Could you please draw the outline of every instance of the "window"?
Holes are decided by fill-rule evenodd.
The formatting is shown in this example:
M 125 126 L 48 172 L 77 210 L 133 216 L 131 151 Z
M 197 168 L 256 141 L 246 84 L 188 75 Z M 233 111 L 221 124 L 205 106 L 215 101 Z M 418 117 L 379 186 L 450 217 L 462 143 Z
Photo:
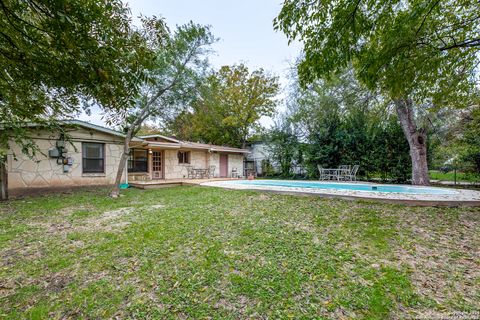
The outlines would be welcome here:
M 144 149 L 131 149 L 130 152 L 128 162 L 128 172 L 148 172 L 148 151 Z
M 82 143 L 82 165 L 83 173 L 104 173 L 105 162 L 104 147 L 104 143 Z
M 179 151 L 178 154 L 178 158 L 179 164 L 190 164 L 190 152 L 184 151 Z

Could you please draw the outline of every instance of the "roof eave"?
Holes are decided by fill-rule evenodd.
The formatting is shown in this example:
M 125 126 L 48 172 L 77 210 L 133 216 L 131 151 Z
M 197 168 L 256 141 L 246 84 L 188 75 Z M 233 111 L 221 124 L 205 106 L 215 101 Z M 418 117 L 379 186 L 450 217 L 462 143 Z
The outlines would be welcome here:
M 210 148 L 209 151 L 216 152 L 222 152 L 239 153 L 246 153 L 244 154 L 252 153 L 248 150 L 242 149 L 235 149 L 231 148 L 227 149 L 221 148 Z

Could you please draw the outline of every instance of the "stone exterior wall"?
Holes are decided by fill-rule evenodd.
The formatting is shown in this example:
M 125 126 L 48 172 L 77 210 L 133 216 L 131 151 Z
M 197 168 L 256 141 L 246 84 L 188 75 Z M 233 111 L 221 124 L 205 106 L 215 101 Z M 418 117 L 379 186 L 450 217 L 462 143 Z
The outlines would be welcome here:
M 239 176 L 243 176 L 244 168 L 244 155 L 242 154 L 228 154 L 228 173 L 227 177 L 231 177 L 232 169 L 236 168 Z M 215 165 L 215 172 L 214 177 L 219 177 L 220 175 L 220 153 L 210 153 L 209 158 L 209 165 Z
M 180 179 L 188 177 L 187 166 L 190 165 L 199 168 L 206 168 L 213 164 L 215 167 L 214 177 L 219 177 L 220 172 L 219 171 L 220 165 L 219 161 L 220 157 L 220 153 L 211 153 L 205 150 L 181 150 L 184 151 L 190 151 L 190 164 L 179 164 L 177 153 L 180 150 L 165 150 L 164 158 L 165 162 L 165 173 L 164 175 L 165 179 Z M 241 154 L 228 154 L 228 177 L 230 177 L 233 168 L 237 168 L 237 172 L 241 177 L 243 174 L 243 162 L 244 156 Z
M 236 168 L 238 176 L 242 177 L 244 173 L 244 156 L 241 154 L 229 154 L 228 157 L 228 177 L 231 177 L 233 168 Z
M 69 129 L 69 139 L 66 143 L 67 152 L 66 156 L 74 161 L 64 172 L 64 164 L 57 164 L 57 159 L 48 156 L 49 150 L 54 149 L 59 138 L 59 134 L 31 129 L 31 137 L 40 149 L 33 160 L 22 153 L 20 147 L 12 142 L 7 157 L 7 164 L 9 189 L 20 195 L 23 190 L 27 192 L 35 188 L 53 188 L 98 185 L 110 185 L 114 183 L 123 148 L 123 138 L 96 130 L 81 127 Z M 198 168 L 207 168 L 213 164 L 215 167 L 214 177 L 219 177 L 220 165 L 220 153 L 194 149 L 171 149 L 164 151 L 164 179 L 179 179 L 188 178 L 187 166 L 191 165 Z M 104 173 L 82 173 L 82 146 L 83 142 L 105 143 L 105 168 Z M 230 153 L 228 157 L 228 177 L 231 177 L 232 169 L 236 168 L 239 176 L 243 176 L 244 155 Z M 129 173 L 129 180 L 151 180 L 151 157 L 149 153 L 149 173 Z M 190 164 L 178 164 L 178 151 L 190 151 Z M 123 175 L 122 182 L 126 181 Z
M 191 165 L 197 168 L 206 168 L 208 164 L 208 152 L 204 150 L 165 150 L 164 157 L 165 164 L 164 167 L 165 172 L 164 175 L 165 179 L 177 179 L 188 178 L 187 166 Z M 190 151 L 190 164 L 179 164 L 177 155 L 178 151 Z
M 209 158 L 209 165 L 213 165 L 215 166 L 214 177 L 219 177 L 220 175 L 220 154 L 218 153 L 210 153 Z
M 18 145 L 11 143 L 11 148 L 7 158 L 9 190 L 16 191 L 29 188 L 43 188 L 69 186 L 108 185 L 114 183 L 123 146 L 122 138 L 111 135 L 94 130 L 90 130 L 82 128 L 70 130 L 71 142 L 66 142 L 67 156 L 73 158 L 73 164 L 68 168 L 68 172 L 64 172 L 64 168 L 62 164 L 57 164 L 57 159 L 48 157 L 49 149 L 55 148 L 58 135 L 50 132 L 33 131 L 31 136 L 40 149 L 33 160 L 22 153 Z M 82 173 L 82 142 L 96 142 L 105 144 L 105 173 Z

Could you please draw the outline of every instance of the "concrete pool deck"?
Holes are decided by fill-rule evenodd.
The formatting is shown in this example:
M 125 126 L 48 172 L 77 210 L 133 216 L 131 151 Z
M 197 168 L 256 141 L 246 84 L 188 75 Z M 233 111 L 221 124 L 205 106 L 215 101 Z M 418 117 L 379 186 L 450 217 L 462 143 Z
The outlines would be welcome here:
M 217 187 L 238 190 L 250 190 L 288 194 L 295 195 L 311 195 L 329 198 L 336 198 L 348 200 L 369 200 L 378 201 L 386 203 L 401 204 L 416 206 L 445 206 L 449 207 L 464 206 L 480 206 L 480 192 L 474 190 L 446 188 L 428 187 L 441 190 L 444 189 L 454 192 L 447 194 L 419 194 L 391 192 L 367 191 L 329 189 L 298 187 L 246 184 L 236 183 L 231 180 L 229 181 L 210 181 L 199 184 L 202 186 Z M 389 185 L 358 182 L 358 184 L 376 186 L 400 186 L 398 185 Z M 329 180 L 328 184 L 333 184 Z M 409 185 L 405 187 L 415 187 Z M 262 182 L 267 180 L 258 180 Z

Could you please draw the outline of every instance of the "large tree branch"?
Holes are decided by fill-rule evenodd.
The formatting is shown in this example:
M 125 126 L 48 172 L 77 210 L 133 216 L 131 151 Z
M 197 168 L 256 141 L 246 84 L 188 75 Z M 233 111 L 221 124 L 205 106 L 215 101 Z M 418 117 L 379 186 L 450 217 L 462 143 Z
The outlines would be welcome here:
M 467 48 L 480 47 L 480 38 L 468 40 L 463 41 L 459 43 L 458 44 L 452 36 L 453 44 L 439 48 L 440 51 L 444 51 L 449 50 L 456 48 Z
M 181 65 L 177 70 L 173 79 L 170 84 L 163 88 L 159 90 L 155 96 L 151 98 L 149 102 L 147 103 L 150 105 L 156 102 L 157 99 L 159 98 L 166 92 L 175 86 L 179 79 L 182 73 L 186 66 L 190 61 L 200 46 L 200 40 L 197 40 L 187 55 L 185 59 Z
M 178 82 L 182 73 L 185 71 L 186 66 L 197 52 L 201 45 L 201 41 L 197 40 L 189 51 L 185 58 L 177 69 L 173 78 L 171 82 L 166 86 L 162 88 L 152 97 L 148 100 L 142 110 L 137 116 L 134 121 L 129 128 L 129 131 L 131 128 L 133 132 L 152 114 L 153 106 L 160 97 L 168 91 L 172 89 Z
M 45 15 L 51 18 L 55 17 L 54 16 L 52 13 L 46 10 L 39 5 L 36 1 L 32 0 L 28 0 L 29 3 L 33 10 L 44 13 Z
M 432 6 L 426 14 L 423 19 L 419 27 L 416 32 L 416 35 L 418 35 L 423 27 L 428 17 L 432 12 L 435 7 L 439 4 L 440 0 L 437 0 Z
M 51 35 L 51 33 L 21 18 L 10 10 L 9 9 L 6 5 L 3 0 L 0 0 L 0 4 L 10 24 L 18 31 L 27 36 L 27 35 L 17 28 L 16 27 L 14 23 L 9 19 L 9 15 L 22 23 L 23 23 L 37 30 Z M 34 39 L 29 38 L 33 41 L 35 41 Z

